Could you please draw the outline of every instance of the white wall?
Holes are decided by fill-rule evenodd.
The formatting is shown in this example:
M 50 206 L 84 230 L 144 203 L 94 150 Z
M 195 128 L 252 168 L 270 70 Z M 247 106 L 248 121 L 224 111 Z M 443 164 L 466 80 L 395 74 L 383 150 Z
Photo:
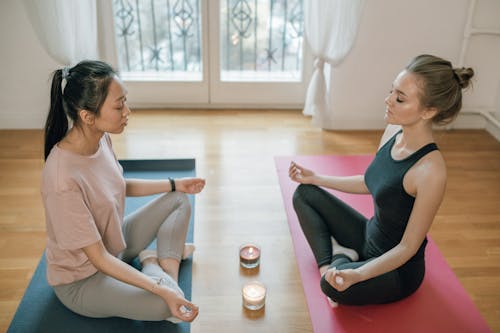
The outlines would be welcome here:
M 383 128 L 384 100 L 396 75 L 400 72 L 413 56 L 424 53 L 434 54 L 450 60 L 454 65 L 458 66 L 469 2 L 468 0 L 427 0 L 411 1 L 391 0 L 377 1 L 367 0 L 365 6 L 356 43 L 344 63 L 332 71 L 330 78 L 334 89 L 330 97 L 335 114 L 330 127 L 335 129 L 368 128 Z M 478 36 L 472 38 L 465 59 L 465 66 L 473 67 L 476 73 L 473 83 L 475 87 L 464 94 L 464 109 L 494 108 L 500 82 L 500 36 Z M 474 26 L 489 26 L 500 23 L 500 0 L 479 0 L 474 21 Z M 458 118 L 455 126 L 468 128 L 485 127 L 485 120 L 477 115 Z
M 459 59 L 469 0 L 367 0 L 356 43 L 345 61 L 332 72 L 331 78 L 334 89 L 331 98 L 335 112 L 332 128 L 356 129 L 383 128 L 384 99 L 394 78 L 413 56 L 422 53 L 433 53 L 457 63 Z M 49 104 L 50 73 L 60 66 L 51 59 L 40 45 L 27 18 L 22 0 L 1 0 L 0 5 L 0 93 L 0 128 L 42 128 Z M 500 36 L 478 36 L 473 38 L 464 63 L 477 71 L 473 91 L 465 94 L 464 108 L 470 109 L 483 108 L 496 109 L 500 118 Z M 500 26 L 500 0 L 478 0 L 478 9 L 474 19 L 475 25 L 481 27 Z M 458 126 L 471 128 L 488 126 L 481 117 L 468 116 L 457 120 Z
M 34 33 L 24 9 L 23 1 L 13 0 L 0 0 L 0 119 L 0 129 L 11 128 L 42 128 L 48 111 L 50 84 L 49 76 L 58 66 L 48 55 L 42 47 Z
M 466 54 L 465 61 L 473 63 L 478 74 L 478 79 L 474 88 L 474 92 L 467 101 L 469 109 L 474 108 L 480 108 L 486 111 L 492 111 L 496 119 L 500 121 L 500 35 L 494 35 L 483 34 L 472 37 L 469 49 Z M 473 27 L 481 29 L 500 31 L 500 1 L 496 0 L 478 0 L 475 12 L 473 18 Z M 492 122 L 486 122 L 486 129 L 500 141 L 500 128 L 492 124 Z

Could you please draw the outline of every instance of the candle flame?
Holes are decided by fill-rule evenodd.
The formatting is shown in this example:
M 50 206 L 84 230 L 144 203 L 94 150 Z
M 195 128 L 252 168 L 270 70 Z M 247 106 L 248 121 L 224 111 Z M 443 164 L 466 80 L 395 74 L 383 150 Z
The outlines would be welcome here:
M 249 250 L 249 254 L 252 254 L 253 252 L 253 247 L 250 247 Z

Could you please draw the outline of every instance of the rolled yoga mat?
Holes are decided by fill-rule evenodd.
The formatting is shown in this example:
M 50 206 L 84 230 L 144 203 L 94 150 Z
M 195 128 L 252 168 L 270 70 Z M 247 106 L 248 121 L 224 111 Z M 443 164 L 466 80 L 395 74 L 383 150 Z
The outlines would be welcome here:
M 298 184 L 288 178 L 288 168 L 292 160 L 305 167 L 326 175 L 346 175 L 363 174 L 373 157 L 372 155 L 347 155 L 343 156 L 284 156 L 274 157 L 288 222 L 294 246 L 295 254 L 300 274 L 314 332 L 319 333 L 357 333 L 374 332 L 389 333 L 393 332 L 438 333 L 450 332 L 457 333 L 479 333 L 491 331 L 468 295 L 430 237 L 426 250 L 426 271 L 424 281 L 418 290 L 408 298 L 390 304 L 363 306 L 346 306 L 340 305 L 336 308 L 331 308 L 320 288 L 320 274 L 311 250 L 300 227 L 292 202 L 293 194 Z M 330 191 L 368 217 L 373 216 L 373 203 L 370 195 L 356 195 Z
M 8 329 L 7 333 L 69 333 L 86 333 L 90 332 L 101 333 L 113 332 L 130 333 L 153 333 L 157 332 L 168 333 L 190 333 L 190 323 L 183 323 L 175 324 L 165 321 L 160 322 L 131 320 L 117 317 L 107 318 L 92 318 L 81 316 L 68 309 L 58 300 L 46 279 L 46 263 L 44 254 L 40 261 Z M 180 160 L 126 160 L 120 161 L 124 169 L 124 177 L 129 178 L 165 179 L 169 177 L 177 178 L 195 176 L 195 159 L 182 159 Z M 191 299 L 192 260 L 189 258 L 181 263 L 179 278 L 179 284 L 184 292 L 187 299 Z M 125 216 L 154 198 L 154 196 L 146 197 L 126 197 Z M 188 243 L 193 241 L 194 211 L 194 196 L 188 195 L 193 208 L 187 238 Z M 140 264 L 137 258 L 133 260 L 133 266 L 139 268 Z M 149 247 L 155 247 L 154 241 Z

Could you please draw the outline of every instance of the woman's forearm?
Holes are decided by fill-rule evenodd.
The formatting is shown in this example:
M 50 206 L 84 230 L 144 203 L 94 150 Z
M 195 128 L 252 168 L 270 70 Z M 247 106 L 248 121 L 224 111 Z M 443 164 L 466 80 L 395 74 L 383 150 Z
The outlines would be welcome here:
M 348 193 L 363 194 L 368 194 L 369 192 L 366 186 L 363 175 L 348 176 L 344 177 L 334 176 L 329 176 L 317 175 L 312 183 L 315 185 L 324 187 Z
M 172 190 L 169 179 L 156 180 L 146 179 L 126 179 L 126 196 L 144 196 L 162 193 L 169 192 Z
M 359 282 L 367 280 L 386 273 L 390 271 L 394 270 L 400 267 L 410 259 L 414 255 L 414 251 L 406 247 L 400 243 L 389 251 L 378 257 L 361 266 L 356 269 L 359 272 L 361 279 Z

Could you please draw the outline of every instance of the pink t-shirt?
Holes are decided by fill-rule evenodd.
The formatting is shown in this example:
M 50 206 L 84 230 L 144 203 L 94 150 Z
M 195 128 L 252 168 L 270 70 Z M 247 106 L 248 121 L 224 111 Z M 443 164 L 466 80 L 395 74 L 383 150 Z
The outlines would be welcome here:
M 97 152 L 90 156 L 82 156 L 60 148 L 56 144 L 48 156 L 42 175 L 41 190 L 45 210 L 47 233 L 46 255 L 47 261 L 47 278 L 50 285 L 59 285 L 69 283 L 86 278 L 97 271 L 85 254 L 82 248 L 101 240 L 108 251 L 115 256 L 125 249 L 125 243 L 121 227 L 123 219 L 125 200 L 125 181 L 123 177 L 123 171 L 114 154 L 109 136 L 105 134 L 102 138 Z

